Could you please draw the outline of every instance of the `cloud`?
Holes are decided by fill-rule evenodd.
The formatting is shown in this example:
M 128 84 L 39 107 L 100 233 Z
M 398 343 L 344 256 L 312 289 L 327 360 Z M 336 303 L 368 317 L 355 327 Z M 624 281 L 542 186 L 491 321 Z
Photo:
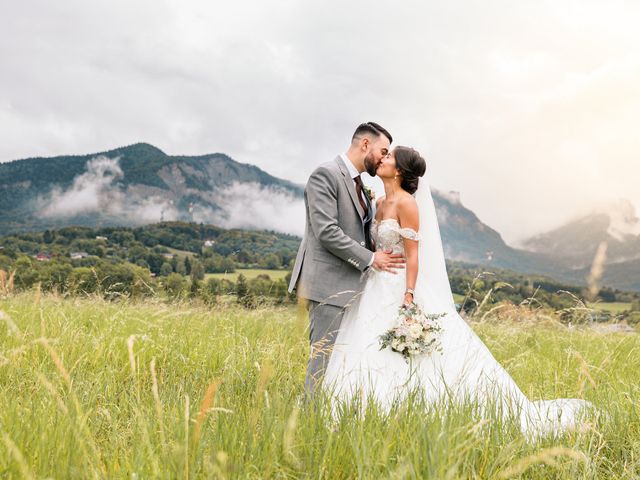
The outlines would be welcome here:
M 65 190 L 55 186 L 49 196 L 39 201 L 43 206 L 41 212 L 45 217 L 66 217 L 84 213 L 102 212 L 107 213 L 120 213 L 122 200 L 122 193 L 113 182 L 123 178 L 123 173 L 119 166 L 119 158 L 111 159 L 104 156 L 99 156 L 88 161 L 86 165 L 87 169 L 86 173 L 76 176 L 71 187 Z
M 161 217 L 165 220 L 172 220 L 177 218 L 177 211 L 172 202 L 157 195 L 139 196 L 130 194 L 119 181 L 123 179 L 124 175 L 119 165 L 119 158 L 110 158 L 103 156 L 98 156 L 88 161 L 86 165 L 86 172 L 79 175 L 74 178 L 71 186 L 65 190 L 59 187 L 55 187 L 47 194 L 41 196 L 37 201 L 41 214 L 46 217 L 61 218 L 84 214 L 90 214 L 111 217 L 120 217 L 124 223 L 137 224 L 160 221 Z
M 52 218 L 62 218 L 85 214 L 118 219 L 124 224 L 140 224 L 157 222 L 161 220 L 186 220 L 213 224 L 227 228 L 267 229 L 301 236 L 304 232 L 304 205 L 302 200 L 281 189 L 273 187 L 264 187 L 257 183 L 235 183 L 225 188 L 215 191 L 215 205 L 194 201 L 185 212 L 177 208 L 180 199 L 170 191 L 164 195 L 150 194 L 145 186 L 136 185 L 125 188 L 121 181 L 124 177 L 118 159 L 99 156 L 87 161 L 85 172 L 75 177 L 70 187 L 66 189 L 55 187 L 52 191 L 38 199 L 40 214 Z
M 610 222 L 608 229 L 609 234 L 620 241 L 625 241 L 625 237 L 630 236 L 640 236 L 640 220 L 634 207 L 631 203 L 624 199 L 620 199 L 612 205 L 606 212 L 609 216 Z
M 608 2 L 561 0 L 553 2 L 499 0 L 444 2 L 405 1 L 373 8 L 370 2 L 329 0 L 317 3 L 288 0 L 215 3 L 202 0 L 84 2 L 80 0 L 53 1 L 12 2 L 0 21 L 2 75 L 0 79 L 0 162 L 31 156 L 94 152 L 144 140 L 172 154 L 226 153 L 241 162 L 252 163 L 277 176 L 302 183 L 317 164 L 332 159 L 346 147 L 355 125 L 364 120 L 379 121 L 393 133 L 396 143 L 414 146 L 427 158 L 433 184 L 442 189 L 460 191 L 465 204 L 510 241 L 557 226 L 582 211 L 624 196 L 639 209 L 640 139 L 635 130 L 640 108 L 639 4 L 615 0 Z
M 219 192 L 218 201 L 224 212 L 223 214 L 212 214 L 217 224 L 226 228 L 242 228 L 269 229 L 300 236 L 304 235 L 304 205 L 303 201 L 282 190 L 264 187 L 256 183 L 235 183 Z

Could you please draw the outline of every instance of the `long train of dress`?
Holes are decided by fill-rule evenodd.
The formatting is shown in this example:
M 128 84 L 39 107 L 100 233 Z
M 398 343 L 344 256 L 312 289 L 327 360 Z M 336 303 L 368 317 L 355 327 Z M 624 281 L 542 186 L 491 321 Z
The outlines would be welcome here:
M 506 370 L 499 364 L 485 345 L 452 305 L 446 309 L 446 316 L 439 320 L 443 330 L 440 335 L 442 352 L 424 356 L 417 356 L 408 364 L 401 355 L 388 349 L 380 350 L 378 336 L 394 325 L 402 300 L 406 282 L 403 270 L 397 274 L 371 270 L 361 296 L 345 313 L 325 374 L 323 386 L 338 401 L 348 400 L 357 394 L 363 399 L 372 398 L 383 408 L 387 410 L 417 387 L 428 402 L 438 402 L 444 399 L 465 402 L 471 400 L 481 407 L 500 405 L 503 415 L 519 415 L 521 431 L 529 438 L 558 433 L 576 427 L 581 412 L 592 404 L 580 399 L 560 399 L 545 401 L 529 401 Z M 397 252 L 403 250 L 403 237 L 418 239 L 416 231 L 401 228 L 395 219 L 374 223 L 373 232 L 378 248 L 391 249 Z M 417 290 L 415 300 L 428 313 L 443 313 L 443 302 L 436 298 L 424 298 L 430 293 Z

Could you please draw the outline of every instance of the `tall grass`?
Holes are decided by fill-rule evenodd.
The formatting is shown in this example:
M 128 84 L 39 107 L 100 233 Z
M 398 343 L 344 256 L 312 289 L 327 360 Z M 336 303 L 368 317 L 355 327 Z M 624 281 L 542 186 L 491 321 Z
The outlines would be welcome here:
M 530 398 L 583 397 L 609 413 L 609 418 L 591 422 L 584 430 L 530 446 L 515 426 L 490 419 L 477 422 L 465 408 L 448 415 L 412 400 L 387 418 L 371 408 L 363 418 L 347 414 L 335 423 L 325 409 L 301 402 L 308 348 L 306 316 L 292 308 L 266 308 L 250 311 L 220 303 L 214 311 L 189 303 L 170 305 L 155 301 L 110 303 L 97 299 L 67 299 L 23 293 L 0 301 L 0 476 L 20 478 L 418 478 L 450 479 L 465 478 L 638 478 L 640 474 L 640 425 L 637 401 L 640 396 L 640 342 L 636 334 L 602 333 L 586 328 L 568 328 L 549 318 L 519 317 L 514 310 L 499 320 L 489 316 L 473 327 Z

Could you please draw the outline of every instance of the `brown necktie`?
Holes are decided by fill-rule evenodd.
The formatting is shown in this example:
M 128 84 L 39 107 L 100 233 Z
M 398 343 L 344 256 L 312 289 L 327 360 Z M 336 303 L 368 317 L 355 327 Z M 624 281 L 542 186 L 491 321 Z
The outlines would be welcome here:
M 368 217 L 367 216 L 368 211 L 367 204 L 364 199 L 363 196 L 363 183 L 360 176 L 359 175 L 354 178 L 354 179 L 356 187 L 356 191 L 360 204 L 363 209 L 364 213 L 364 218 Z

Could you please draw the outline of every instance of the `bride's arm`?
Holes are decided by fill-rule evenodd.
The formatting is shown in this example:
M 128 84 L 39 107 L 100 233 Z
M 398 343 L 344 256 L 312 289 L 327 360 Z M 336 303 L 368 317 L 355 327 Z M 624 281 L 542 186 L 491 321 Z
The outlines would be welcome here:
M 418 250 L 418 243 L 419 219 L 417 203 L 414 197 L 410 196 L 399 202 L 397 211 L 400 225 L 403 230 L 408 229 L 402 232 L 406 261 L 406 290 L 404 296 L 404 304 L 410 304 L 413 300 L 413 294 L 406 292 L 415 288 L 419 265 Z

